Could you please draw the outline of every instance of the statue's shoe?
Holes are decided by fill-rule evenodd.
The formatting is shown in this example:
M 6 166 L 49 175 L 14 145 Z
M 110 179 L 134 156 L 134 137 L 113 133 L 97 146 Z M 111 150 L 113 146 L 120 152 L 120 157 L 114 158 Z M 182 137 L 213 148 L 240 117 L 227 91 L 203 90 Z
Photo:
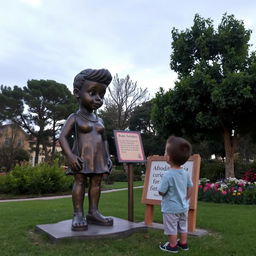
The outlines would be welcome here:
M 76 215 L 74 214 L 72 222 L 72 228 L 71 226 L 72 231 L 86 231 L 88 229 L 88 225 L 86 220 L 83 216 L 79 215 Z
M 88 213 L 88 215 L 86 217 L 88 224 L 92 224 L 104 226 L 113 226 L 113 219 L 111 217 L 107 217 L 102 215 L 98 212 L 94 212 L 96 213 Z

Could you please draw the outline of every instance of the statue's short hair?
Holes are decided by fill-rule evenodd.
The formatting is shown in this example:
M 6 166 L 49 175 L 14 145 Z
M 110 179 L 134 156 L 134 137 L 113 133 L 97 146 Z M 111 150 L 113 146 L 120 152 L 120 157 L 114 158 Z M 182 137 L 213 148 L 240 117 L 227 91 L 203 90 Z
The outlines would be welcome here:
M 102 83 L 108 86 L 111 82 L 112 80 L 112 76 L 110 72 L 106 69 L 87 69 L 83 70 L 78 74 L 75 76 L 73 86 L 74 89 L 78 89 L 80 90 L 85 82 L 87 80 L 95 82 Z

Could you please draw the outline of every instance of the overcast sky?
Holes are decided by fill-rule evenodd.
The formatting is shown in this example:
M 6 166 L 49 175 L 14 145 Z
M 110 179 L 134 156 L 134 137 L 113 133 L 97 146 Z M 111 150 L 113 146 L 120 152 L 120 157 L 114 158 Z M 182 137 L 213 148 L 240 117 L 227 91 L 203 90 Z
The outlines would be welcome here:
M 107 68 L 114 76 L 117 72 L 121 78 L 129 74 L 132 80 L 137 82 L 140 87 L 149 89 L 152 98 L 160 86 L 166 89 L 173 87 L 176 75 L 169 67 L 171 48 L 171 29 L 176 26 L 180 31 L 192 26 L 194 15 L 198 13 L 205 18 L 212 18 L 217 26 L 224 13 L 234 14 L 236 18 L 243 20 L 246 27 L 253 30 L 251 43 L 256 47 L 256 20 L 255 16 L 256 10 L 256 0 L 218 0 L 212 1 L 208 0 L 185 0 L 181 1 L 167 0 L 10 0 L 6 1 L 2 0 L 0 7 L 0 84 L 11 86 L 15 85 L 25 86 L 28 79 L 50 79 L 65 84 L 72 90 L 73 77 L 84 68 Z

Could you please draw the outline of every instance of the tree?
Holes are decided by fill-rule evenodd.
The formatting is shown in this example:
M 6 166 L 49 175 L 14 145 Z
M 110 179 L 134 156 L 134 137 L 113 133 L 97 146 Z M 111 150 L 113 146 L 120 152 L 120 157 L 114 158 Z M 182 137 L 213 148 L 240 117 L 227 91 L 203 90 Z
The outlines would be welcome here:
M 56 135 L 60 127 L 60 121 L 73 112 L 75 105 L 75 99 L 71 94 L 66 85 L 58 83 L 52 80 L 29 80 L 26 87 L 21 88 L 15 85 L 13 89 L 5 86 L 1 86 L 0 102 L 3 99 L 3 110 L 2 115 L 5 119 L 9 119 L 24 128 L 31 135 L 36 138 L 35 153 L 36 151 L 35 164 L 38 164 L 38 158 L 41 144 L 45 149 L 45 145 L 49 142 L 49 137 L 51 137 L 52 147 L 51 157 L 53 157 L 55 149 Z
M 129 127 L 130 118 L 134 109 L 142 102 L 147 99 L 147 89 L 142 89 L 138 87 L 137 82 L 133 82 L 128 74 L 125 78 L 119 78 L 117 73 L 116 76 L 114 76 L 112 84 L 108 88 L 108 95 L 105 99 L 105 108 L 98 113 L 104 121 L 109 148 L 110 154 L 116 155 L 116 151 L 114 142 L 113 137 L 113 130 L 123 130 Z
M 178 75 L 178 79 L 173 90 L 169 90 L 166 94 L 162 89 L 156 96 L 153 111 L 153 116 L 154 122 L 159 132 L 171 131 L 180 135 L 192 135 L 194 134 L 209 138 L 218 138 L 221 136 L 224 143 L 225 153 L 225 163 L 226 177 L 234 177 L 234 154 L 236 150 L 239 137 L 249 132 L 251 128 L 248 124 L 249 119 L 251 124 L 256 122 L 256 63 L 255 52 L 249 53 L 249 42 L 251 31 L 244 28 L 243 22 L 238 20 L 232 15 L 224 14 L 220 24 L 215 30 L 212 19 L 202 19 L 199 15 L 195 15 L 193 27 L 184 31 L 172 30 L 172 50 L 170 66 Z
M 108 96 L 105 100 L 105 109 L 100 112 L 104 120 L 108 120 L 106 122 L 107 124 L 108 122 L 112 129 L 117 129 L 122 130 L 128 128 L 131 115 L 132 111 L 142 102 L 147 99 L 147 93 L 148 93 L 147 89 L 143 89 L 137 86 L 137 82 L 133 82 L 128 74 L 125 78 L 119 78 L 117 73 L 113 79 L 112 86 L 108 87 Z
M 129 124 L 129 129 L 131 130 L 140 131 L 143 143 L 145 154 L 146 156 L 155 155 L 161 155 L 164 153 L 164 149 L 165 141 L 162 136 L 157 136 L 156 131 L 152 123 L 151 117 L 152 101 L 146 101 L 140 105 L 135 108 L 132 113 L 131 116 Z

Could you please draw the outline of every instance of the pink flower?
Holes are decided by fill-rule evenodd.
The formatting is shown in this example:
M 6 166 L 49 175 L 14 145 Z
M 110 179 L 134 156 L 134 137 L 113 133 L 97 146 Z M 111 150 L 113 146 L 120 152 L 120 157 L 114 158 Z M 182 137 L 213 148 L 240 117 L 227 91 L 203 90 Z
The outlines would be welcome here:
M 204 192 L 208 190 L 208 187 L 206 185 L 203 189 Z
M 221 193 L 224 195 L 228 194 L 227 193 L 224 189 Z
M 208 188 L 206 189 L 210 189 L 211 188 L 211 184 L 209 183 L 208 183 L 204 186 Z
M 199 184 L 199 188 L 202 188 L 204 186 L 200 185 Z
M 238 189 L 239 192 L 242 192 L 243 190 L 242 186 L 241 188 L 240 186 Z

